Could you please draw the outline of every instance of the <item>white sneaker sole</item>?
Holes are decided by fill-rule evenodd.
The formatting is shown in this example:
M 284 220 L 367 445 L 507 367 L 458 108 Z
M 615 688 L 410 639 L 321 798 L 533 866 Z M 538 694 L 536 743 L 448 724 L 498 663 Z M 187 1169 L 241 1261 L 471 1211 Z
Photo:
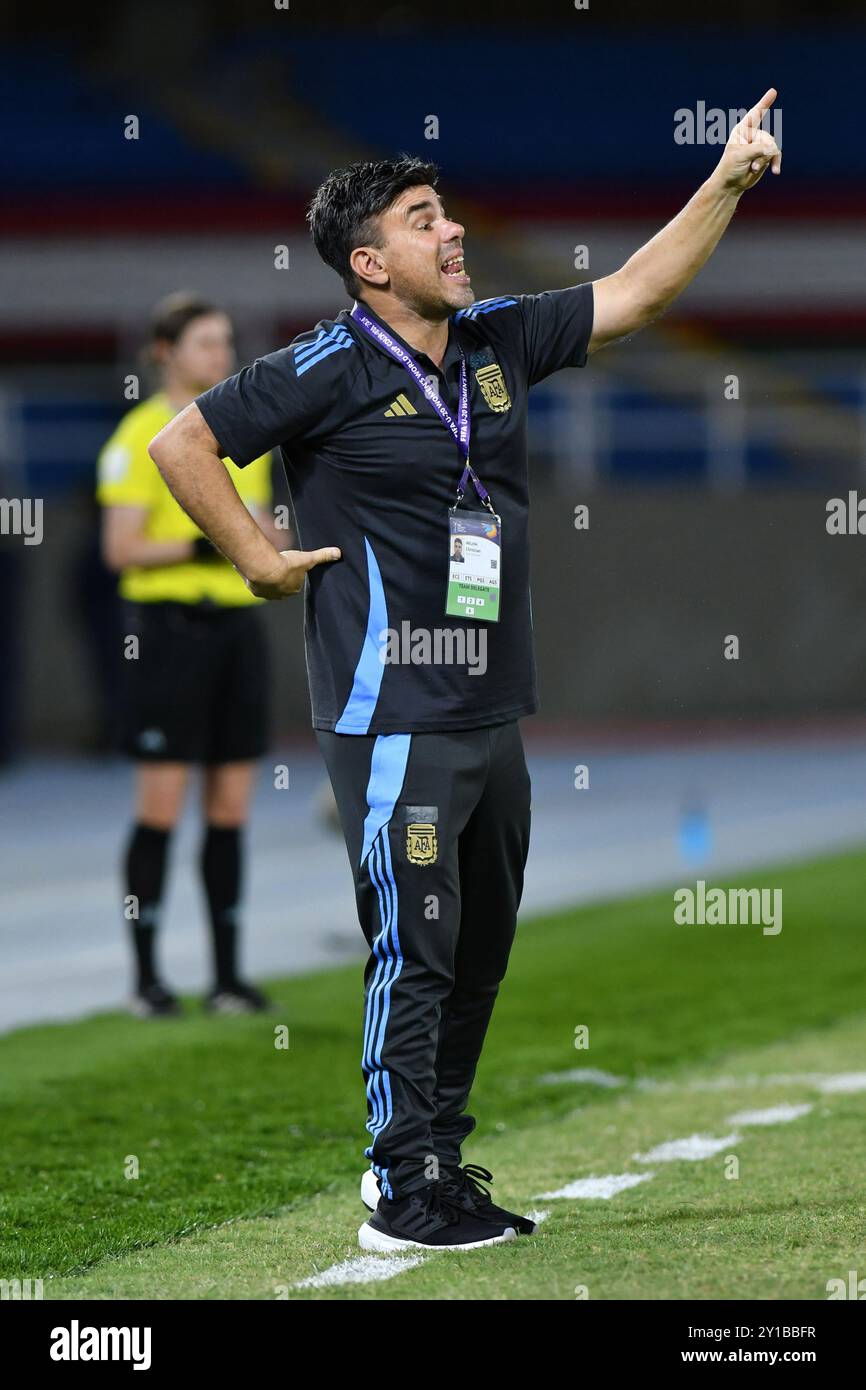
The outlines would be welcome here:
M 360 1193 L 363 1204 L 371 1211 L 376 1211 L 381 1193 L 378 1179 L 372 1169 L 368 1169 L 363 1172 L 360 1187 Z
M 372 1227 L 366 1221 L 359 1229 L 358 1234 L 359 1244 L 362 1249 L 382 1253 L 387 1253 L 410 1248 L 431 1251 L 459 1251 L 470 1250 L 507 1242 L 517 1239 L 517 1231 L 511 1227 L 506 1227 L 502 1234 L 479 1241 L 452 1245 L 434 1245 L 424 1242 L 390 1236 Z

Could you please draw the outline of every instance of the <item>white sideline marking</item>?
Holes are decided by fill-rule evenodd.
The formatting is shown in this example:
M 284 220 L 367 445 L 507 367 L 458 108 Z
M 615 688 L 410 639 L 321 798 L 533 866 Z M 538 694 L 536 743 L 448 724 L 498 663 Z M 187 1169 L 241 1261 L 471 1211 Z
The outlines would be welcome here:
M 544 1209 L 540 1210 L 532 1210 L 527 1213 L 528 1219 L 539 1225 L 547 1219 L 550 1214 L 549 1210 Z
M 792 1121 L 811 1112 L 813 1106 L 809 1103 L 798 1105 L 784 1104 L 764 1109 L 742 1111 L 728 1117 L 727 1123 L 731 1125 L 758 1126 L 768 1126 Z
M 653 1177 L 652 1173 L 628 1174 L 597 1176 L 576 1180 L 559 1189 L 538 1194 L 538 1199 L 571 1198 L 596 1199 L 610 1199 L 621 1191 L 637 1186 Z
M 866 1072 L 837 1074 L 833 1076 L 825 1077 L 818 1088 L 822 1093 L 854 1093 L 866 1090 Z
M 622 1078 L 601 1070 L 592 1068 L 577 1068 L 562 1072 L 549 1072 L 542 1075 L 539 1079 L 540 1084 L 551 1085 L 574 1083 L 581 1083 L 595 1085 L 606 1088 L 615 1088 L 627 1084 L 627 1078 Z
M 313 1275 L 295 1284 L 295 1288 L 314 1288 L 329 1287 L 347 1284 L 362 1284 L 390 1279 L 424 1262 L 424 1256 L 384 1256 L 366 1255 L 342 1262 Z
M 633 1155 L 634 1159 L 641 1162 L 665 1162 L 681 1160 L 692 1161 L 699 1161 L 716 1155 L 739 1141 L 741 1136 L 734 1133 L 718 1138 L 705 1135 L 695 1134 L 683 1139 L 668 1141 L 657 1146 L 647 1153 Z
M 797 1085 L 804 1085 L 823 1093 L 854 1092 L 866 1090 L 866 1072 L 857 1072 L 830 1074 L 809 1072 L 792 1073 L 750 1074 L 742 1077 L 726 1076 L 689 1081 L 682 1089 L 693 1091 L 717 1091 L 751 1087 Z M 659 1083 L 667 1090 L 678 1089 L 674 1083 Z M 648 1086 L 644 1089 L 658 1089 L 658 1086 Z
M 829 1074 L 811 1072 L 778 1074 L 749 1074 L 740 1077 L 728 1075 L 694 1079 L 681 1083 L 670 1080 L 661 1080 L 646 1076 L 634 1078 L 621 1077 L 596 1069 L 574 1069 L 561 1072 L 546 1073 L 538 1078 L 539 1084 L 552 1085 L 575 1083 L 594 1084 L 607 1089 L 631 1085 L 638 1091 L 671 1093 L 677 1091 L 712 1092 L 764 1086 L 778 1086 L 796 1084 L 809 1086 L 824 1094 L 841 1093 L 855 1093 L 866 1091 L 866 1072 L 853 1072 Z

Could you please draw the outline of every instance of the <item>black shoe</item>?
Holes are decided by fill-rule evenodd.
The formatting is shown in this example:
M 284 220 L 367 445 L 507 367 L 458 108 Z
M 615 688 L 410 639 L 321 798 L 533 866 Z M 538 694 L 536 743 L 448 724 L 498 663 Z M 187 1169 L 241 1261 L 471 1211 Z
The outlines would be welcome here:
M 204 1001 L 204 1007 L 207 1012 L 230 1014 L 249 1013 L 265 1011 L 270 1007 L 270 1001 L 254 986 L 237 981 L 231 983 L 219 985 L 210 991 Z
M 165 986 L 157 981 L 150 985 L 139 989 L 130 1002 L 130 1011 L 136 1016 L 142 1018 L 167 1017 L 179 1016 L 182 1012 L 179 1000 Z
M 359 1242 L 362 1249 L 384 1253 L 406 1248 L 419 1248 L 445 1250 L 463 1250 L 510 1241 L 516 1238 L 516 1230 L 510 1225 L 488 1221 L 459 1206 L 445 1194 L 440 1181 L 394 1202 L 382 1196 L 375 1212 L 358 1230 Z
M 466 1164 L 442 1180 L 446 1195 L 463 1210 L 471 1212 L 488 1221 L 514 1227 L 519 1234 L 533 1234 L 537 1225 L 530 1218 L 513 1213 L 493 1203 L 488 1191 L 481 1186 L 481 1182 L 493 1182 L 492 1173 L 478 1165 Z

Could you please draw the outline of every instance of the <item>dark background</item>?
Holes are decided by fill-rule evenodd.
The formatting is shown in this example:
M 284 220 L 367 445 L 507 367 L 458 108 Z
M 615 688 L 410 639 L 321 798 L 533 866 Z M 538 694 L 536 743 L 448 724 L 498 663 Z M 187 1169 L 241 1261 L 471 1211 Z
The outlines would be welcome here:
M 550 288 L 610 273 L 677 210 L 714 166 L 721 147 L 673 140 L 677 109 L 746 107 L 774 84 L 782 117 L 783 173 L 749 192 L 713 261 L 662 322 L 536 389 L 532 410 L 534 601 L 543 710 L 535 725 L 734 722 L 826 719 L 860 711 L 865 686 L 862 537 L 826 534 L 826 501 L 858 487 L 866 471 L 866 375 L 864 371 L 866 170 L 860 90 L 865 45 L 859 5 L 600 4 L 378 5 L 372 15 L 353 4 L 224 3 L 0 6 L 3 59 L 0 242 L 0 496 L 44 499 L 43 544 L 1 536 L 0 739 L 4 758 L 40 750 L 85 751 L 109 747 L 114 706 L 113 583 L 99 562 L 93 489 L 96 453 L 124 410 L 123 378 L 138 369 L 140 338 L 152 302 L 174 288 L 194 288 L 224 304 L 237 319 L 242 361 L 269 350 L 347 303 L 340 282 L 314 258 L 303 216 L 312 189 L 331 167 L 357 157 L 411 150 L 439 162 L 449 205 L 466 225 L 467 258 L 478 296 Z M 309 728 L 299 603 L 267 610 L 277 655 L 279 733 L 286 737 Z M 589 531 L 574 531 L 574 506 L 589 504 Z M 740 661 L 722 659 L 726 635 L 740 637 Z M 289 269 L 274 269 L 274 246 L 289 247 Z M 127 115 L 139 117 L 139 140 L 123 138 Z M 589 269 L 575 270 L 575 247 L 588 247 Z M 724 398 L 729 375 L 739 377 L 739 400 Z M 429 115 L 439 119 L 438 139 L 424 138 Z

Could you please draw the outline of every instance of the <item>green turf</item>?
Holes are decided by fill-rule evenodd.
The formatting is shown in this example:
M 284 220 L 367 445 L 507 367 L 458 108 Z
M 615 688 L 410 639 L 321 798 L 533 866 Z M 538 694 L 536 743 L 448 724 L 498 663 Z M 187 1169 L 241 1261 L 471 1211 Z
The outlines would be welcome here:
M 775 938 L 753 927 L 675 927 L 670 892 L 589 908 L 521 926 L 472 1097 L 480 1125 L 465 1156 L 495 1169 L 498 1186 L 522 1201 L 582 1174 L 635 1170 L 633 1151 L 700 1129 L 722 1134 L 724 1117 L 738 1108 L 800 1098 L 816 1102 L 812 1114 L 790 1125 L 746 1132 L 740 1145 L 741 1177 L 725 1181 L 720 1160 L 659 1166 L 653 1181 L 606 1202 L 554 1202 L 539 1237 L 498 1250 L 441 1256 L 386 1283 L 310 1293 L 291 1286 L 314 1270 L 356 1255 L 357 1183 L 365 1141 L 359 1059 L 362 1007 L 359 967 L 283 981 L 272 989 L 280 1007 L 269 1019 L 187 1019 L 148 1025 L 115 1014 L 68 1025 L 25 1029 L 0 1040 L 3 1152 L 1 1277 L 43 1278 L 47 1296 L 274 1298 L 283 1287 L 294 1297 L 574 1297 L 574 1286 L 588 1283 L 591 1297 L 822 1297 L 826 1279 L 858 1266 L 865 1275 L 862 1138 L 866 1095 L 819 1097 L 801 1085 L 720 1093 L 604 1091 L 589 1086 L 539 1087 L 539 1074 L 581 1066 L 682 1081 L 698 1074 L 860 1070 L 866 1057 L 862 899 L 866 855 L 851 855 L 743 880 L 784 891 L 784 928 Z M 274 1049 L 274 1025 L 290 1029 L 290 1050 Z M 590 1050 L 574 1050 L 574 1028 L 589 1026 Z M 137 1180 L 123 1176 L 129 1155 L 140 1164 Z

